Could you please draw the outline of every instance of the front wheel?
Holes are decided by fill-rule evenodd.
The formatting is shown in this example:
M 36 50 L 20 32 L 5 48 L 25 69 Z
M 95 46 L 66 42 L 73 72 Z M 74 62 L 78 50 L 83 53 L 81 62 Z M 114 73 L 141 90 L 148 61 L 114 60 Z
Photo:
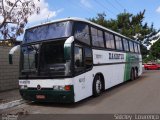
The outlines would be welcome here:
M 101 77 L 98 75 L 96 75 L 94 79 L 93 86 L 93 96 L 97 97 L 98 96 L 101 94 L 103 89 L 102 90 L 103 87 L 101 86 L 103 86 Z

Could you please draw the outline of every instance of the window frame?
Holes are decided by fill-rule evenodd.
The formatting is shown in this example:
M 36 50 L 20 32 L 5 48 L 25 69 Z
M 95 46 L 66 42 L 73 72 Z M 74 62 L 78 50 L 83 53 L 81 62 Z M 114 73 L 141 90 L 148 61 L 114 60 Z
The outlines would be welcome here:
M 131 40 L 129 40 L 129 44 L 130 52 L 135 53 L 134 46 L 134 42 Z M 131 51 L 131 48 L 130 43 L 132 43 L 133 51 Z
M 124 48 L 122 38 L 121 36 L 115 34 L 114 36 L 115 40 L 115 42 L 116 50 L 120 51 L 124 51 Z M 121 41 L 122 49 L 118 49 L 117 46 L 117 41 Z M 120 39 L 116 40 L 116 37 Z
M 82 46 L 78 44 L 74 44 L 74 48 L 73 59 L 73 63 L 74 73 L 76 74 L 81 73 L 85 71 L 85 66 L 83 62 L 85 61 L 83 61 L 84 59 L 84 54 L 83 47 Z M 76 67 L 75 62 L 75 48 L 77 47 L 82 49 L 82 57 L 83 69 L 80 71 L 76 71 L 75 65 Z
M 124 50 L 126 52 L 130 52 L 129 40 L 125 38 L 122 38 Z M 126 41 L 128 46 L 128 50 L 125 49 L 125 45 L 124 41 Z
M 106 48 L 105 45 L 104 30 L 95 26 L 91 25 L 90 26 L 90 34 L 92 47 L 100 48 L 105 49 Z M 92 32 L 92 28 L 95 29 L 96 29 L 97 33 L 97 35 L 98 35 L 98 31 L 101 31 L 102 32 L 102 36 L 103 40 L 102 39 L 103 43 L 103 47 L 101 46 L 97 46 L 93 45 L 93 41 Z M 99 36 L 97 36 L 97 37 L 101 37 Z
M 90 24 L 85 22 L 79 21 L 74 21 L 73 28 L 72 36 L 73 35 L 75 39 L 75 41 L 77 41 L 88 46 L 92 46 L 91 34 L 90 29 Z M 90 44 L 87 43 L 79 40 L 75 37 L 76 29 L 76 24 L 84 24 L 88 26 L 88 34 L 89 38 L 88 36 L 90 43 Z
M 118 35 L 120 34 L 113 32 L 115 31 L 110 31 L 102 28 L 90 23 L 88 23 L 84 21 L 74 21 L 73 30 L 73 35 L 74 37 L 75 29 L 75 23 L 80 23 L 88 25 L 89 31 L 90 45 L 87 44 L 76 39 L 74 40 L 78 43 L 82 45 L 87 46 L 93 49 L 95 49 L 93 48 L 103 50 L 116 51 L 125 52 L 126 54 L 126 52 L 130 53 L 128 52 L 133 53 L 139 53 L 139 51 L 137 52 L 135 52 L 135 47 L 134 49 L 135 44 L 134 46 L 135 42 L 133 40 L 122 35 Z M 92 27 L 94 30 L 95 28 L 97 32 L 96 32 L 98 36 L 98 31 L 101 31 L 102 32 L 102 36 L 100 36 L 104 39 L 100 42 L 103 42 L 103 46 L 104 44 L 103 48 L 102 46 L 99 46 L 93 45 L 92 31 Z M 106 34 L 112 35 L 113 37 L 112 43 L 113 42 L 114 42 L 114 46 L 112 45 L 113 47 L 111 48 L 107 47 L 107 43 Z M 121 48 L 123 49 L 118 49 L 117 45 L 116 44 L 116 36 L 122 40 L 120 40 L 121 42 L 122 46 Z M 125 39 L 127 41 L 128 45 L 128 50 L 125 49 L 124 40 L 122 39 Z M 131 43 L 133 46 L 130 46 L 130 41 Z M 133 48 L 133 51 L 131 51 L 131 48 Z
M 106 31 L 104 33 L 105 42 L 105 46 L 107 49 L 116 50 L 115 39 L 114 35 L 115 36 L 113 33 Z M 110 42 L 112 45 L 111 41 L 115 42 L 113 43 L 114 47 L 115 48 L 111 48 L 107 47 L 107 42 L 105 41 L 110 41 Z M 110 34 L 108 35 L 113 37 L 113 39 L 111 40 L 107 40 L 106 38 L 106 34 Z
M 84 58 L 84 62 L 85 68 L 86 71 L 92 69 L 93 65 L 93 55 L 92 48 L 84 46 L 83 50 L 84 48 L 83 52 Z M 85 51 L 86 49 L 90 49 L 91 51 L 91 57 L 92 63 L 90 68 L 87 68 L 85 63 L 86 61 L 86 52 Z
M 134 42 L 134 45 L 135 53 L 139 53 L 138 48 L 138 43 Z
M 137 50 L 138 48 L 138 53 L 141 54 L 141 48 L 140 50 L 141 46 L 138 42 L 137 47 L 138 47 Z
M 73 70 L 73 76 L 76 76 L 84 73 L 92 69 L 93 67 L 93 63 L 94 65 L 93 60 L 93 54 L 92 47 L 82 44 L 76 41 L 75 43 L 74 41 L 73 50 L 73 57 L 72 61 L 74 62 L 72 62 L 73 68 L 72 66 Z M 82 49 L 82 60 L 84 65 L 84 69 L 82 71 L 76 72 L 75 69 L 75 49 L 74 51 L 75 47 L 83 48 Z M 92 63 L 91 67 L 87 69 L 86 67 L 85 60 L 86 60 L 85 55 L 85 48 L 91 49 L 91 53 Z

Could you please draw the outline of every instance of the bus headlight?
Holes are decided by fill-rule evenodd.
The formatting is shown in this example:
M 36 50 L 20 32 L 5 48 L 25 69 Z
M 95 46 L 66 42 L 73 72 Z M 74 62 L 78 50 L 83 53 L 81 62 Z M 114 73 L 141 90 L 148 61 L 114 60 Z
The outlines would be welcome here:
M 63 90 L 65 90 L 65 87 L 63 86 L 53 86 L 53 90 L 65 91 Z
M 53 90 L 64 91 L 70 91 L 71 90 L 71 86 L 69 85 L 65 85 L 67 86 L 53 86 Z
M 57 86 L 53 86 L 53 90 L 62 91 L 70 91 L 71 90 L 71 86 L 69 85 L 64 86 L 60 86 L 56 85 Z
M 20 87 L 19 85 L 20 89 L 28 89 L 28 86 L 26 85 L 20 85 Z

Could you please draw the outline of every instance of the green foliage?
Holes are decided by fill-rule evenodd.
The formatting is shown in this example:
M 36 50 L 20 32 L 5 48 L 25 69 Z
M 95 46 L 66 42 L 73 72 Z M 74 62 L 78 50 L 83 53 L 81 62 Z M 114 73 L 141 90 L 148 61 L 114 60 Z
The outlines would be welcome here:
M 142 58 L 145 59 L 147 59 L 147 54 L 148 56 L 149 52 L 147 49 L 148 48 L 142 45 L 140 46 L 141 50 Z
M 118 14 L 116 18 L 117 19 L 106 19 L 106 14 L 104 13 L 100 13 L 94 18 L 89 18 L 89 20 L 95 23 L 99 24 L 103 26 L 119 33 L 123 34 L 123 35 L 140 42 L 146 45 L 150 45 L 150 42 L 154 39 L 151 39 L 152 37 L 158 33 L 159 32 L 155 29 L 153 23 L 150 27 L 147 23 L 144 23 L 144 19 L 145 11 L 144 9 L 143 11 L 138 13 L 135 15 L 126 12 Z M 141 51 L 144 59 L 145 58 L 146 58 L 148 53 L 147 48 L 142 46 L 141 47 Z
M 112 19 L 108 20 L 106 19 L 106 15 L 105 13 L 101 13 L 97 14 L 97 17 L 93 18 L 89 18 L 89 20 L 93 22 L 101 25 L 112 30 L 113 30 L 126 36 L 141 42 L 145 39 L 146 39 L 156 34 L 157 33 L 153 26 L 153 24 L 150 26 L 149 27 L 147 23 L 144 23 L 143 25 L 144 19 L 145 10 L 142 12 L 137 13 L 139 14 L 134 15 L 130 13 L 125 12 L 123 13 L 118 14 L 116 19 Z M 144 42 L 150 44 L 150 39 Z M 136 35 L 136 39 L 135 37 Z
M 155 60 L 160 59 L 160 39 L 158 40 L 152 45 L 149 53 L 149 57 L 152 57 L 153 61 L 155 58 Z

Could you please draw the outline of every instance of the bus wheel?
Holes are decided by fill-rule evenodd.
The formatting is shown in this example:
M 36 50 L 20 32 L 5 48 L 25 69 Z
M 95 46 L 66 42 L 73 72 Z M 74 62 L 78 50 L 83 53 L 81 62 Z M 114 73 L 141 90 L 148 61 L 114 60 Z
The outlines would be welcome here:
M 98 75 L 96 75 L 94 79 L 93 86 L 93 96 L 96 97 L 100 95 L 103 89 L 103 84 L 100 76 Z
M 134 69 L 131 69 L 130 78 L 132 80 L 136 79 L 135 78 L 135 73 Z
M 138 71 L 139 70 L 135 69 L 135 79 L 139 78 L 138 77 Z

